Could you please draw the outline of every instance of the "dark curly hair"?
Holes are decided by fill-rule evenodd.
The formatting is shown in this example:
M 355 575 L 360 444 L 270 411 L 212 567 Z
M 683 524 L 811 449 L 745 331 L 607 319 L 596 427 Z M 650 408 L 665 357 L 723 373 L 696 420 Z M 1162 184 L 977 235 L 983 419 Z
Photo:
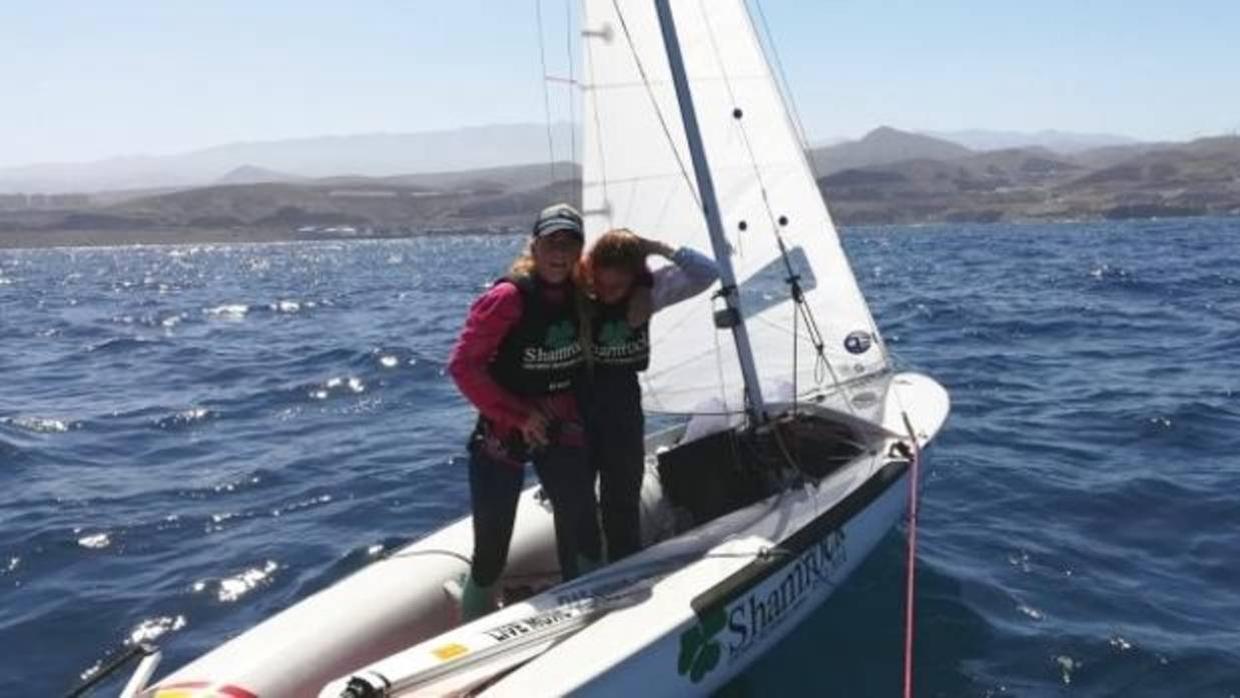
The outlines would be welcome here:
M 624 270 L 636 276 L 648 273 L 645 249 L 640 238 L 630 230 L 621 228 L 609 231 L 598 238 L 579 264 L 576 276 L 581 285 L 587 288 L 591 287 L 595 270 L 603 268 Z

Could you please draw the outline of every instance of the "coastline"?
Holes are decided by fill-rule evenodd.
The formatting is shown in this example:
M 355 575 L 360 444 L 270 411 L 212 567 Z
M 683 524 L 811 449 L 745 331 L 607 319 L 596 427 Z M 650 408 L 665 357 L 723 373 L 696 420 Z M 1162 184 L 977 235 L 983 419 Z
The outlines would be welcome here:
M 56 230 L 0 231 L 0 250 L 108 247 L 285 243 L 305 242 L 394 240 L 427 237 L 479 235 L 518 235 L 526 233 L 521 226 L 481 226 L 455 228 L 405 229 L 385 231 L 361 231 L 351 234 L 321 232 L 308 234 L 301 231 L 258 228 L 180 228 L 174 227 L 130 230 Z M 1131 221 L 1142 222 L 1202 219 L 1240 219 L 1238 214 L 1203 214 L 1205 215 L 1156 216 L 1115 219 L 1099 216 L 1032 218 L 992 221 L 954 221 L 932 220 L 912 222 L 835 221 L 840 234 L 847 234 L 852 229 L 946 227 L 954 228 L 994 224 L 1019 225 L 1068 225 L 1109 221 L 1116 222 Z
M 308 234 L 297 231 L 286 231 L 257 228 L 158 228 L 127 231 L 113 230 L 62 230 L 0 231 L 0 250 L 103 247 L 285 243 L 319 241 L 351 241 L 404 239 L 421 237 L 487 234 L 503 235 L 523 232 L 517 228 L 484 230 L 478 228 L 410 230 L 348 234 Z

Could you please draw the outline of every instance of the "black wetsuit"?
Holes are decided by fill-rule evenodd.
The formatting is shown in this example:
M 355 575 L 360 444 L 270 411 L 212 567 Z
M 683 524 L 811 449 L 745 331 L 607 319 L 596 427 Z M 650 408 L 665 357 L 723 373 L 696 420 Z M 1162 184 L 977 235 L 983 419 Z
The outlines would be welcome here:
M 649 323 L 632 329 L 627 322 L 627 302 L 610 305 L 595 302 L 591 326 L 590 359 L 579 392 L 579 402 L 586 427 L 591 466 L 598 472 L 600 492 L 599 502 L 608 561 L 617 561 L 641 549 L 640 494 L 644 471 L 644 417 L 638 373 L 649 366 Z
M 480 417 L 470 443 L 469 478 L 473 516 L 474 550 L 470 576 L 479 586 L 488 587 L 497 581 L 506 563 L 520 494 L 524 481 L 524 462 L 532 462 L 553 509 L 558 558 L 564 580 L 577 576 L 579 554 L 594 559 L 601 558 L 592 473 L 588 465 L 582 426 L 575 415 L 560 415 L 548 428 L 549 446 L 532 450 L 518 432 L 498 433 L 486 418 Z M 522 319 L 505 337 L 487 371 L 501 388 L 532 401 L 571 391 L 583 358 L 577 331 L 578 319 L 571 289 L 562 303 L 551 303 L 541 283 L 530 277 L 504 278 L 496 283 L 512 283 L 520 289 L 522 298 Z

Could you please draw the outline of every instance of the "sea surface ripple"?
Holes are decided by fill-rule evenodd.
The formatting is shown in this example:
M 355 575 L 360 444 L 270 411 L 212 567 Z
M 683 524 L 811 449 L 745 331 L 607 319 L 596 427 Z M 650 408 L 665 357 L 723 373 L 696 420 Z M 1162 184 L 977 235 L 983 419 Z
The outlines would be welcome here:
M 57 695 L 135 641 L 156 641 L 164 647 L 166 671 L 361 566 L 386 549 L 424 535 L 466 511 L 468 496 L 461 449 L 473 415 L 444 374 L 444 361 L 470 300 L 502 270 L 524 241 L 506 236 L 458 236 L 395 241 L 0 251 L 0 695 Z M 933 375 L 951 389 L 955 411 L 931 455 L 919 529 L 916 694 L 923 696 L 1240 696 L 1240 220 L 1185 220 L 1137 223 L 850 228 L 843 241 L 885 336 L 906 365 Z M 903 532 L 894 530 L 860 570 L 811 620 L 724 691 L 731 695 L 896 696 L 902 684 Z

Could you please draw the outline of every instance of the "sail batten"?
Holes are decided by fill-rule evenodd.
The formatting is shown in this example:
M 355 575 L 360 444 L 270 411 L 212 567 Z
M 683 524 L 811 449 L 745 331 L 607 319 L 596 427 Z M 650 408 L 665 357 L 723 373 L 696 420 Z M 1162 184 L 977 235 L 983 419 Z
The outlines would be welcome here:
M 742 0 L 669 0 L 707 161 L 717 197 L 727 254 L 738 282 L 761 389 L 779 395 L 795 382 L 798 393 L 832 390 L 834 381 L 852 384 L 854 379 L 887 371 L 888 363 L 881 339 L 846 259 L 777 84 Z M 670 243 L 710 251 L 710 237 L 696 188 L 686 170 L 691 158 L 653 1 L 649 0 L 585 0 L 585 45 L 583 207 L 588 240 L 618 226 Z M 738 412 L 744 404 L 740 362 L 728 333 L 713 326 L 713 312 L 723 306 L 708 292 L 658 313 L 652 323 L 652 363 L 643 378 L 647 407 L 655 411 L 691 413 L 723 404 Z M 779 239 L 790 253 L 795 249 L 794 269 L 815 282 L 803 285 L 805 302 L 821 331 L 824 357 L 832 370 L 824 370 L 801 317 L 795 340 L 792 333 L 797 305 L 792 302 Z M 792 365 L 794 340 L 799 364 Z

